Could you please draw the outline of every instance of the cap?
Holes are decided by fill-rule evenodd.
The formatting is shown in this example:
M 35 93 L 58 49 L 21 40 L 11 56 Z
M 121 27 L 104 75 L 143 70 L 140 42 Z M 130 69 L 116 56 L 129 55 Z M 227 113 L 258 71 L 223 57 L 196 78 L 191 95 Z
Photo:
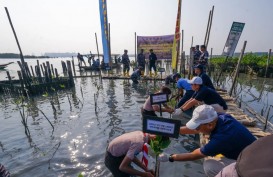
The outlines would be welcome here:
M 187 79 L 181 78 L 177 81 L 177 88 L 179 89 L 192 90 L 191 85 L 189 84 Z
M 193 84 L 202 85 L 203 83 L 202 78 L 197 76 L 195 77 L 193 77 L 190 81 L 189 79 L 188 83 Z
M 211 122 L 217 118 L 218 116 L 216 112 L 212 106 L 208 105 L 200 105 L 193 111 L 193 115 L 191 120 L 186 124 L 186 127 L 193 130 L 195 129 L 202 124 L 210 123 Z
M 172 79 L 181 78 L 181 75 L 179 73 L 175 73 L 177 74 L 174 74 Z
M 203 70 L 203 65 L 199 64 L 197 65 L 195 65 L 194 68 L 199 68 L 197 69 Z

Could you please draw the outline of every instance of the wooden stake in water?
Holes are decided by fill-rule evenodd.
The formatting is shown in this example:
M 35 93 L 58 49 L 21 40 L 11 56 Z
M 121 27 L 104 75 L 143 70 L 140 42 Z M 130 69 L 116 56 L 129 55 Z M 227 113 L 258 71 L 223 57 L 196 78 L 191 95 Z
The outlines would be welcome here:
M 74 61 L 74 57 L 72 55 L 72 64 L 74 75 L 75 77 L 76 75 L 75 66 Z M 91 73 L 92 73 L 92 72 L 91 71 Z
M 268 68 L 270 59 L 271 57 L 271 50 L 270 48 L 268 55 L 267 63 L 266 67 L 265 76 L 263 77 L 267 77 Z
M 242 49 L 241 52 L 240 58 L 239 58 L 235 73 L 233 81 L 229 94 L 231 96 L 235 85 L 236 81 L 239 71 L 241 61 L 244 55 L 244 52 L 246 47 L 247 41 L 244 41 L 244 44 Z
M 136 31 L 135 34 L 135 62 L 137 67 L 137 48 L 136 44 L 137 40 Z
M 111 35 L 110 26 L 110 22 L 108 25 L 108 42 L 109 46 L 108 44 L 109 48 L 109 64 L 110 68 L 112 68 L 112 64 L 111 51 Z
M 95 37 L 96 41 L 97 53 L 99 59 L 99 51 L 97 38 L 97 34 L 95 32 Z
M 273 105 L 270 105 L 267 112 L 266 119 L 264 127 L 264 132 L 266 130 L 269 116 L 270 110 L 272 106 Z
M 20 56 L 22 64 L 25 62 L 24 59 L 24 57 L 19 43 L 16 33 L 11 20 L 8 9 L 9 8 L 5 7 L 5 10 L 9 20 L 9 22 L 13 32 L 17 45 L 20 52 Z
M 211 12 L 210 20 L 209 27 L 208 31 L 207 38 L 205 45 L 207 48 L 208 46 L 210 34 L 212 23 L 213 15 L 214 11 L 214 7 L 213 5 Z

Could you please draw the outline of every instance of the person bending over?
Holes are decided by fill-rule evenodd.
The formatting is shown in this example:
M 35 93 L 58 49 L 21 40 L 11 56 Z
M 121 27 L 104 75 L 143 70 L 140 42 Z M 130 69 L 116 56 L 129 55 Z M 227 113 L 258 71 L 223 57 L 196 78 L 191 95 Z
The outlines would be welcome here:
M 223 157 L 206 159 L 203 164 L 205 174 L 209 177 L 213 177 L 219 173 L 224 167 L 236 161 L 236 160 L 243 149 L 252 143 L 256 140 L 254 136 L 245 127 L 229 114 L 217 114 L 213 107 L 209 105 L 200 105 L 194 110 L 192 118 L 186 125 L 180 128 L 180 134 L 197 134 L 201 133 L 209 135 L 209 142 L 204 146 L 193 151 L 188 153 L 176 154 L 170 154 L 163 153 L 159 155 L 159 160 L 163 162 L 186 161 L 191 161 L 201 159 L 205 157 L 210 156 L 214 157 L 220 154 Z

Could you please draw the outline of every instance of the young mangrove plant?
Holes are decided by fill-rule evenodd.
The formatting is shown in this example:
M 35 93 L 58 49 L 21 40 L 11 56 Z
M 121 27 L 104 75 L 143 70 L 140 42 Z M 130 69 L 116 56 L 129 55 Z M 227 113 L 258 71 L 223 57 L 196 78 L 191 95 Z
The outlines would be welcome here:
M 13 101 L 13 102 L 16 106 L 19 111 L 20 115 L 22 120 L 21 121 L 25 129 L 25 133 L 27 137 L 30 137 L 30 133 L 27 123 L 27 117 L 25 113 L 25 109 L 26 105 L 24 103 L 25 97 L 21 96 L 19 98 Z

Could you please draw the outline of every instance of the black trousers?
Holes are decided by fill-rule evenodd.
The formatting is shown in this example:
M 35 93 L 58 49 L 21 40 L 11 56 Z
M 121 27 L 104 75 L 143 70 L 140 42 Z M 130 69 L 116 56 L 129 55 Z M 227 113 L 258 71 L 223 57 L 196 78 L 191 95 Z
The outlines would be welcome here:
M 107 151 L 106 150 L 105 156 L 105 160 L 104 162 L 106 167 L 110 170 L 114 177 L 130 177 L 130 174 L 125 173 L 119 170 L 119 167 L 125 157 L 125 155 L 120 157 L 115 157 L 110 153 Z
M 142 111 L 142 115 L 145 115 L 158 117 L 155 112 L 156 111 L 148 111 L 144 109 L 140 110 Z

